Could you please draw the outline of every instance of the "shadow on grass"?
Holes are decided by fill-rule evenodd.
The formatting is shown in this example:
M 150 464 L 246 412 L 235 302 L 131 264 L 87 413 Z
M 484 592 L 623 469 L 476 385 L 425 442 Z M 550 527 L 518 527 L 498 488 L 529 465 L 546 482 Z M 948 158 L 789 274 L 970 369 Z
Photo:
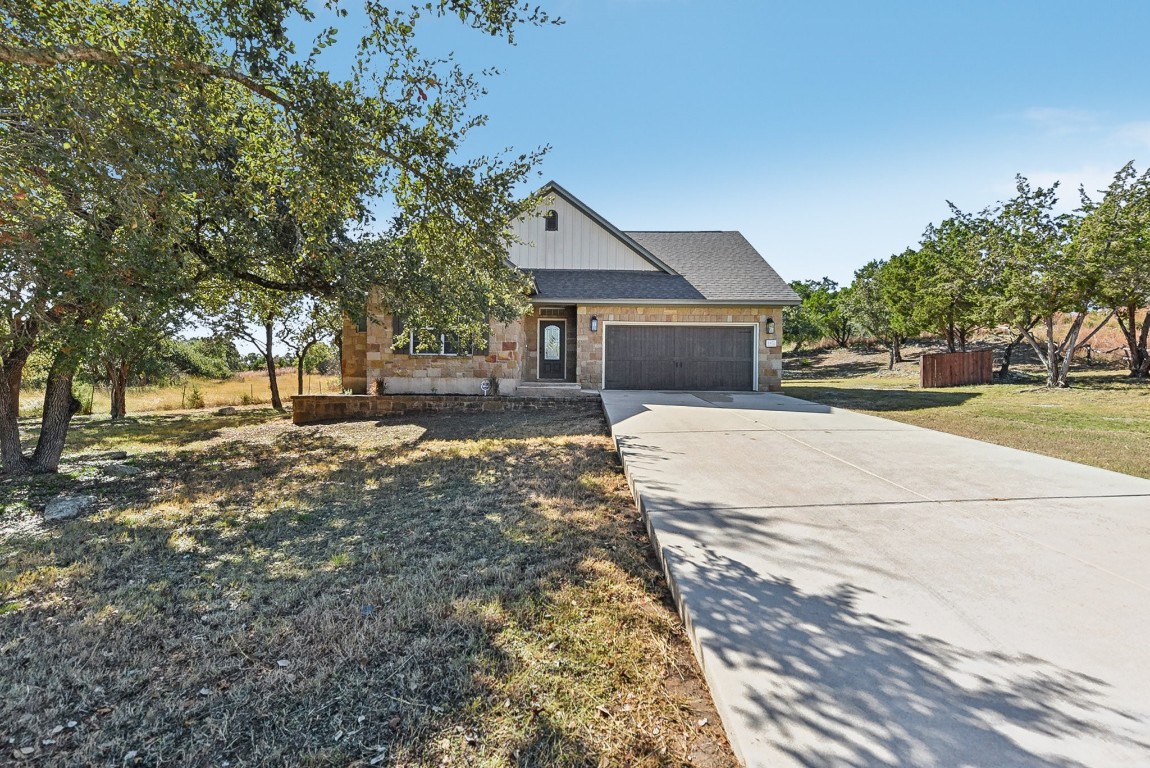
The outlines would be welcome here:
M 65 458 L 75 460 L 91 457 L 90 451 L 97 448 L 104 451 L 133 446 L 155 446 L 186 445 L 219 437 L 224 429 L 250 426 L 278 420 L 289 420 L 290 416 L 270 408 L 239 410 L 235 416 L 218 416 L 211 410 L 174 413 L 152 413 L 115 420 L 104 417 L 75 417 L 70 425 Z M 21 418 L 20 423 L 25 450 L 30 452 L 34 447 L 40 427 L 39 418 Z
M 787 378 L 799 379 L 810 378 L 852 378 L 872 375 L 886 369 L 885 362 L 879 359 L 854 359 L 831 363 L 827 362 L 836 348 L 819 348 L 784 354 L 784 366 Z M 867 354 L 875 354 L 876 350 L 868 349 L 858 351 Z
M 0 633 L 6 669 L 0 719 L 14 748 L 34 747 L 41 765 L 121 763 L 129 751 L 150 762 L 339 765 L 384 757 L 383 764 L 664 765 L 663 744 L 645 731 L 642 709 L 659 698 L 658 652 L 619 640 L 631 627 L 657 638 L 678 631 L 670 614 L 627 608 L 666 599 L 646 541 L 596 416 L 561 410 L 522 418 L 430 416 L 396 422 L 292 427 L 273 412 L 218 419 L 159 415 L 122 428 L 142 441 L 174 447 L 133 457 L 144 475 L 100 486 L 105 514 L 4 536 Z M 103 425 L 82 425 L 75 448 L 87 452 L 120 444 Z M 638 691 L 631 722 L 604 693 Z M 222 430 L 244 425 L 263 431 L 259 440 L 219 440 Z
M 823 385 L 786 383 L 783 390 L 784 394 L 834 407 L 884 412 L 908 411 L 959 406 L 979 396 L 979 392 L 838 387 Z
M 568 408 L 514 411 L 507 412 L 496 418 L 484 413 L 466 413 L 445 415 L 419 414 L 384 418 L 375 421 L 376 426 L 387 428 L 400 424 L 413 424 L 424 429 L 423 439 L 432 440 L 515 439 L 597 435 L 603 433 L 602 407 L 599 399 L 572 404 Z

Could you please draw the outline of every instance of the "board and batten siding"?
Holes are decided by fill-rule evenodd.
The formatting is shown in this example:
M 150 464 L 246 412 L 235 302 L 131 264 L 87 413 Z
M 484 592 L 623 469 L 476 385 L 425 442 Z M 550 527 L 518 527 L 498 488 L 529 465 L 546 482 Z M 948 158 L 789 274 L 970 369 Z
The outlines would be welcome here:
M 539 269 L 636 270 L 659 271 L 656 267 L 638 254 L 628 245 L 564 199 L 556 195 L 545 201 L 536 214 L 514 223 L 514 233 L 523 242 L 512 245 L 509 255 L 511 261 L 520 268 Z M 558 231 L 545 231 L 544 213 L 553 209 L 558 213 Z

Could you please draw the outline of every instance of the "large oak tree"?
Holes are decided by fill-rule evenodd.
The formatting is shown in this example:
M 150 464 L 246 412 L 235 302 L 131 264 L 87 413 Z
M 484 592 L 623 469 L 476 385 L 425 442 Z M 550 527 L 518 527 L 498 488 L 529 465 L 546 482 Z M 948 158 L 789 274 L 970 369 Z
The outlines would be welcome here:
M 478 336 L 487 317 L 510 318 L 523 307 L 523 281 L 505 262 L 509 223 L 532 203 L 515 195 L 540 153 L 461 159 L 460 145 L 485 119 L 473 109 L 483 85 L 448 59 L 426 56 L 415 45 L 424 18 L 450 16 L 480 33 L 512 39 L 518 26 L 549 22 L 546 13 L 512 0 L 439 0 L 403 10 L 368 1 L 353 14 L 338 2 L 326 3 L 318 19 L 302 0 L 272 0 L 255 4 L 228 0 L 0 0 L 0 422 L 0 453 L 6 473 L 55 471 L 73 409 L 72 380 L 84 352 L 98 342 L 105 314 L 123 303 L 183 301 L 207 278 L 336 298 L 351 309 L 373 285 L 413 320 Z M 16 417 L 22 366 L 36 348 L 53 354 L 38 445 L 31 457 L 23 454 Z M 356 51 L 346 74 L 334 75 L 321 66 L 327 48 L 337 44 Z M 369 226 L 371 208 L 380 200 L 393 217 Z M 276 247 L 267 247 L 267 232 L 277 232 Z M 377 232 L 373 237 L 347 237 L 348 232 Z

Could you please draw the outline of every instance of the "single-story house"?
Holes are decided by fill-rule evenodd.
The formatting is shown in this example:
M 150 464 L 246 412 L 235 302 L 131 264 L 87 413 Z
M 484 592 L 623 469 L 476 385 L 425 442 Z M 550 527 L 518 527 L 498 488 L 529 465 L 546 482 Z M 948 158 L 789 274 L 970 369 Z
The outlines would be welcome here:
M 496 378 L 500 394 L 541 392 L 544 388 L 770 391 L 780 389 L 783 306 L 799 304 L 799 297 L 738 231 L 622 231 L 562 187 L 552 181 L 542 188 L 543 202 L 536 214 L 516 222 L 515 234 L 521 242 L 510 247 L 509 260 L 532 276 L 531 312 L 509 324 L 493 323 L 487 349 L 456 351 L 445 338 L 440 344 L 394 347 L 401 325 L 375 296 L 369 299 L 365 323 L 345 321 L 342 338 L 342 385 L 356 394 L 374 390 L 382 380 L 388 393 L 480 394 L 485 382 Z

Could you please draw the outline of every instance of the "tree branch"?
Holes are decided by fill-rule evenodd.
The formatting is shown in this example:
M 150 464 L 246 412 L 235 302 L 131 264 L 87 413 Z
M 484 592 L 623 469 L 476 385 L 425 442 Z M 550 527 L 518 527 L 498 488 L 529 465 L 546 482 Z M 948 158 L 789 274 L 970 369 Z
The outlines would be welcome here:
M 283 108 L 286 112 L 295 111 L 298 105 L 271 85 L 230 67 L 215 65 L 171 55 L 163 59 L 139 54 L 119 54 L 88 45 L 67 45 L 48 48 L 29 48 L 14 46 L 0 42 L 0 63 L 45 67 L 50 67 L 76 63 L 85 63 L 132 68 L 138 67 L 165 68 L 233 82 Z M 371 144 L 366 149 L 435 189 L 441 201 L 450 201 L 459 207 L 467 219 L 478 220 L 459 197 L 443 188 L 439 180 L 426 173 L 417 165 L 383 146 Z
M 1025 339 L 1035 352 L 1044 366 L 1048 366 L 1047 356 L 1043 352 L 1037 341 L 1031 332 L 1038 319 L 1036 319 L 1030 326 L 1026 327 L 1019 325 L 1018 328 L 1021 336 Z
M 1114 317 L 1116 313 L 1115 310 L 1111 310 L 1104 320 L 1090 332 L 1087 336 L 1075 345 L 1075 349 L 1079 349 L 1085 346 L 1090 340 L 1095 335 L 1107 325 L 1110 319 Z
M 17 64 L 30 66 L 49 67 L 75 63 L 89 63 L 132 68 L 141 66 L 173 69 L 212 78 L 232 81 L 286 109 L 293 107 L 290 101 L 267 84 L 234 69 L 191 60 L 176 56 L 169 56 L 163 60 L 134 54 L 119 54 L 86 45 L 68 45 L 49 48 L 24 48 L 0 43 L 0 63 Z

